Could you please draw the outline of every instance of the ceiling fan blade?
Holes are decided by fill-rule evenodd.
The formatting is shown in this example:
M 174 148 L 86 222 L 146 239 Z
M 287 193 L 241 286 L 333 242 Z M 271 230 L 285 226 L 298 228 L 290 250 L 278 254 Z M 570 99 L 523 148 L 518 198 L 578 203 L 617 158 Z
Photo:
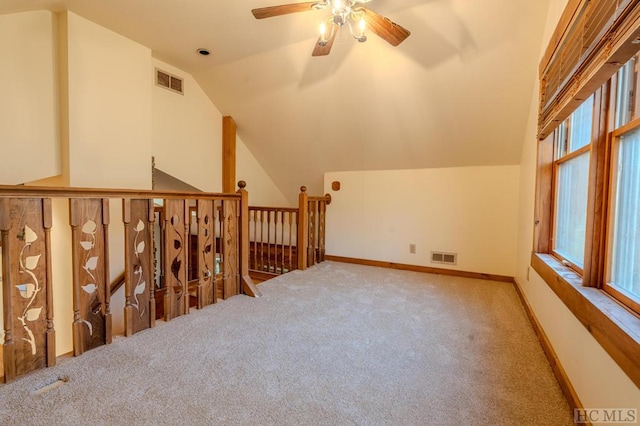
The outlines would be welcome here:
M 410 34 L 408 30 L 393 22 L 389 19 L 367 8 L 363 7 L 361 8 L 365 13 L 364 17 L 368 29 L 392 45 L 397 46 L 405 40 Z
M 291 4 L 287 4 L 275 6 L 253 9 L 252 13 L 256 19 L 261 19 L 294 13 L 306 11 L 313 10 L 313 6 L 319 2 L 315 1 L 316 2 L 307 2 Z
M 338 25 L 331 25 L 330 33 L 328 38 L 325 44 L 321 46 L 322 38 L 323 37 L 319 37 L 312 54 L 312 56 L 325 56 L 329 54 L 335 39 L 338 32 Z

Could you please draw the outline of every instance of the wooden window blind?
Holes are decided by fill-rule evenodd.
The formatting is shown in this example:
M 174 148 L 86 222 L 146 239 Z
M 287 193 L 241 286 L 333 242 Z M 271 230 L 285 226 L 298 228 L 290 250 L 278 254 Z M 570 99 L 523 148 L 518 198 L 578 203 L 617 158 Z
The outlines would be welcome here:
M 540 64 L 540 100 L 538 137 L 542 141 L 585 100 L 603 84 L 626 62 L 640 49 L 640 0 L 570 0 L 553 35 Z

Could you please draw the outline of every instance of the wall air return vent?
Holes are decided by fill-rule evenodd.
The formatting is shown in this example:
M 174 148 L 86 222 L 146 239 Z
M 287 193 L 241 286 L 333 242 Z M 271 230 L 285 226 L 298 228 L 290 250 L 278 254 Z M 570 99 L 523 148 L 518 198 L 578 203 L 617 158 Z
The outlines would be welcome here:
M 432 252 L 431 253 L 431 263 L 437 263 L 453 265 L 457 265 L 457 253 Z
M 184 94 L 183 79 L 167 72 L 156 68 L 155 70 L 156 76 L 155 80 L 157 86 L 165 88 L 175 93 Z

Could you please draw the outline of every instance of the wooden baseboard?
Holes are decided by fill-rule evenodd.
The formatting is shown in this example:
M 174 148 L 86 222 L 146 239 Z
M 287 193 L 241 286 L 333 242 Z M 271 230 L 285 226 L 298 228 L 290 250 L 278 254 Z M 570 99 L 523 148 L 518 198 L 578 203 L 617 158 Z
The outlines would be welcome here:
M 516 283 L 513 277 L 491 274 L 446 269 L 390 262 L 371 260 L 329 255 L 325 255 L 325 260 L 347 263 L 358 264 L 370 266 L 374 266 L 402 270 L 453 276 L 468 278 L 480 279 L 503 282 Z
M 536 335 L 539 341 L 562 391 L 570 407 L 572 418 L 575 409 L 580 409 L 584 408 L 580 400 L 554 350 L 547 336 L 534 313 L 525 295 L 522 291 L 518 282 L 514 279 L 514 286 L 517 293 Z M 580 424 L 591 425 L 590 422 Z

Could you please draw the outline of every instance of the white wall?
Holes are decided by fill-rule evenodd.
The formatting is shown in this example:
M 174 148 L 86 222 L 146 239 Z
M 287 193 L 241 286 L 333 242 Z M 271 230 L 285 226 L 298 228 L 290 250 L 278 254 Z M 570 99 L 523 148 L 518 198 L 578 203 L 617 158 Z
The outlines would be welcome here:
M 0 150 L 3 164 L 0 168 L 0 184 L 17 184 L 60 174 L 61 169 L 57 109 L 57 79 L 55 56 L 56 52 L 55 43 L 56 21 L 55 15 L 47 11 L 31 12 L 0 16 L 0 79 L 3 83 L 0 87 Z
M 498 166 L 408 170 L 333 172 L 324 174 L 325 191 L 332 195 L 332 203 L 328 206 L 326 232 L 327 254 L 350 257 L 511 276 L 515 275 L 515 263 L 519 166 Z M 454 252 L 458 254 L 457 266 L 430 263 L 430 251 Z M 341 181 L 341 191 L 331 191 L 331 181 Z M 409 244 L 416 244 L 416 254 L 409 254 Z
M 537 115 L 539 87 L 537 81 L 532 96 L 528 125 L 522 153 L 520 176 L 520 198 L 519 203 L 517 265 L 516 278 L 560 360 L 584 407 L 591 408 L 640 408 L 640 390 L 625 374 L 534 270 L 529 268 L 531 252 L 533 245 L 533 231 L 535 192 Z M 541 56 L 546 47 L 549 39 L 568 0 L 551 0 L 544 39 L 541 48 Z M 528 269 L 530 274 L 527 280 Z

